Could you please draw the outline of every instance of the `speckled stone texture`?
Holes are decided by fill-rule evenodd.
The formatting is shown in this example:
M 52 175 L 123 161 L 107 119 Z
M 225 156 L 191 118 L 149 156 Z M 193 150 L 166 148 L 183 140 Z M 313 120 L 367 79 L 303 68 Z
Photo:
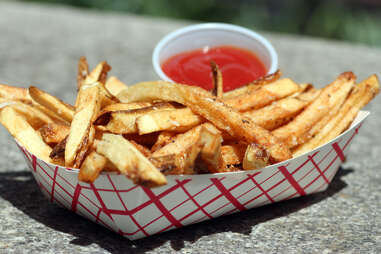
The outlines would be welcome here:
M 381 253 L 381 133 L 381 95 L 368 108 L 372 113 L 351 147 L 350 155 L 327 191 L 317 194 L 243 212 L 132 242 L 106 229 L 48 202 L 41 194 L 16 146 L 3 127 L 0 134 L 0 253 L 130 253 L 134 252 L 165 253 L 173 252 L 186 253 L 367 253 Z M 105 58 L 113 67 L 112 74 L 129 84 L 143 80 L 157 79 L 151 65 L 151 54 L 154 46 L 163 35 L 186 24 L 185 22 L 111 13 L 103 13 L 53 6 L 49 7 L 7 2 L 0 2 L 0 82 L 27 87 L 31 83 L 73 104 L 75 94 L 76 66 L 79 56 L 86 55 L 92 65 Z M 381 50 L 344 43 L 301 37 L 264 33 L 274 45 L 279 54 L 281 68 L 286 76 L 300 82 L 310 82 L 318 86 L 325 85 L 343 71 L 352 70 L 362 79 L 371 74 L 381 71 Z

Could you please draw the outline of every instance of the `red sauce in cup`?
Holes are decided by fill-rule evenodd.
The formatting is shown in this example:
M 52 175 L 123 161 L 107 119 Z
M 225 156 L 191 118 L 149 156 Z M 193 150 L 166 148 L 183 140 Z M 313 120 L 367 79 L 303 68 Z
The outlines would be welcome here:
M 220 46 L 216 47 L 200 49 L 184 52 L 173 56 L 166 60 L 162 65 L 162 69 L 166 75 L 176 82 L 190 85 L 199 86 L 208 90 L 212 89 L 212 76 L 210 62 L 212 60 L 218 65 L 222 73 L 224 87 L 224 91 L 229 91 L 253 81 L 265 75 L 267 71 L 264 65 L 255 54 L 247 50 L 231 46 Z

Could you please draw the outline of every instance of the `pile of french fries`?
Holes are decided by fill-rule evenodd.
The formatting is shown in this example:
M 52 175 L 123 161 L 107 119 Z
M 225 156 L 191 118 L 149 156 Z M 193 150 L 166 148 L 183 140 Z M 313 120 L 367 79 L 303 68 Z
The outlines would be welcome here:
M 361 108 L 374 98 L 379 91 L 379 83 L 375 74 L 356 85 L 356 76 L 351 72 L 342 73 L 333 82 L 322 89 L 317 89 L 309 84 L 298 84 L 287 78 L 282 78 L 279 71 L 232 91 L 223 93 L 223 82 L 221 72 L 215 63 L 211 63 L 214 88 L 211 92 L 195 87 L 161 81 L 145 82 L 127 86 L 115 77 L 106 78 L 111 68 L 106 62 L 100 62 L 90 73 L 86 59 L 82 56 L 78 65 L 77 85 L 78 93 L 74 106 L 65 103 L 59 99 L 33 86 L 28 89 L 4 85 L 0 85 L 0 100 L 1 106 L 0 121 L 17 140 L 29 151 L 44 161 L 67 167 L 79 169 L 79 180 L 92 183 L 102 171 L 116 171 L 129 177 L 134 183 L 152 187 L 166 184 L 166 174 L 189 174 L 216 173 L 257 169 L 301 155 L 331 140 L 348 128 Z

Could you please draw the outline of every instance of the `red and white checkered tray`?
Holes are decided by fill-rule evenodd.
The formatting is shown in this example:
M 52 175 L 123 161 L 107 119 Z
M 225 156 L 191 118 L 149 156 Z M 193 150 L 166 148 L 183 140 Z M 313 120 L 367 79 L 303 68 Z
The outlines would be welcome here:
M 328 186 L 343 161 L 351 143 L 369 112 L 361 111 L 349 129 L 330 142 L 304 155 L 258 170 L 227 173 L 196 175 L 173 175 L 167 176 L 168 184 L 159 188 L 149 189 L 132 183 L 126 176 L 114 173 L 102 173 L 93 184 L 78 182 L 78 170 L 52 165 L 37 158 L 20 145 L 18 145 L 24 156 L 39 186 L 48 199 L 116 232 L 132 240 L 137 239 L 205 220 L 240 211 L 325 190 Z

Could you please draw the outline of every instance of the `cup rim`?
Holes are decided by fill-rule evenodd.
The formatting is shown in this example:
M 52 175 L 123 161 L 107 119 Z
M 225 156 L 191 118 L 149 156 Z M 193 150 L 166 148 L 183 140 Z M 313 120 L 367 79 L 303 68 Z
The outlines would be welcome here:
M 190 32 L 203 30 L 214 29 L 229 31 L 237 32 L 243 34 L 256 40 L 264 46 L 270 55 L 270 59 L 271 63 L 269 68 L 266 74 L 271 74 L 277 71 L 278 65 L 278 57 L 276 52 L 270 41 L 263 36 L 258 33 L 246 28 L 239 26 L 231 24 L 223 23 L 202 23 L 198 24 L 186 26 L 173 31 L 164 36 L 156 45 L 153 52 L 152 57 L 152 63 L 155 71 L 158 76 L 162 79 L 166 81 L 175 82 L 163 72 L 159 59 L 159 56 L 161 51 L 169 42 L 178 37 L 182 35 Z

